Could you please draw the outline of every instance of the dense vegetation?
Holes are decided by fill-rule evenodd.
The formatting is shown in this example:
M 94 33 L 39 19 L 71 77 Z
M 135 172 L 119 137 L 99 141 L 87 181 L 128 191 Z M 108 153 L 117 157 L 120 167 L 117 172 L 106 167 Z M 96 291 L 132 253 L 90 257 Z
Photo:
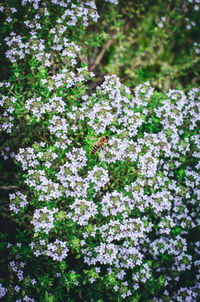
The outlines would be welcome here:
M 1 145 L 0 149 L 1 161 L 0 170 L 1 258 L 0 297 L 6 301 L 66 301 L 71 302 L 136 301 L 198 301 L 200 297 L 200 219 L 199 215 L 200 179 L 200 138 L 199 134 L 200 108 L 200 57 L 200 35 L 200 0 L 155 1 L 107 0 L 88 1 L 58 0 L 10 0 L 0 6 L 1 33 L 0 118 Z M 103 146 L 97 145 L 102 136 L 108 136 L 110 140 Z

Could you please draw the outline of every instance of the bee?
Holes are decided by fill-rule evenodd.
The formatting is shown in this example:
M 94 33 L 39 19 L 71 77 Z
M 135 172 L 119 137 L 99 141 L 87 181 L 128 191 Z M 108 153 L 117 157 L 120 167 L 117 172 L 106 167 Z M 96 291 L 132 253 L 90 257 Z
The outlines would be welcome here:
M 109 136 L 107 135 L 105 136 L 103 136 L 99 138 L 99 139 L 94 145 L 90 153 L 94 153 L 93 154 L 97 153 L 100 148 L 104 149 L 103 148 L 103 146 L 108 142 L 109 138 Z

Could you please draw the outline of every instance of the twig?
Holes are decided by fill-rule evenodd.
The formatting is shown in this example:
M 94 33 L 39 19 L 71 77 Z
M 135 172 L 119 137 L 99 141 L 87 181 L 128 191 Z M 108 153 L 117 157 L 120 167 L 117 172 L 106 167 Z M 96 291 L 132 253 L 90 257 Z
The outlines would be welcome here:
M 87 65 L 87 63 L 85 59 L 83 57 L 81 51 L 79 51 L 78 54 L 80 61 L 85 65 Z
M 13 185 L 9 186 L 0 186 L 0 190 L 9 190 L 16 189 L 19 187 L 15 186 L 11 186 Z
M 0 214 L 1 216 L 7 218 L 17 224 L 21 224 L 23 226 L 27 229 L 31 229 L 31 226 L 26 224 L 23 220 L 23 222 L 16 221 L 18 220 L 16 219 L 12 216 L 9 214 L 10 212 L 10 210 L 6 208 L 5 208 L 2 210 L 6 212 L 3 212 L 1 210 Z M 4 213 L 7 212 L 8 214 Z M 26 216 L 27 218 L 27 215 Z
M 93 71 L 100 62 L 102 59 L 106 51 L 110 46 L 113 43 L 114 37 L 111 37 L 105 44 L 103 47 L 103 48 L 97 57 L 94 63 L 89 69 L 91 71 Z

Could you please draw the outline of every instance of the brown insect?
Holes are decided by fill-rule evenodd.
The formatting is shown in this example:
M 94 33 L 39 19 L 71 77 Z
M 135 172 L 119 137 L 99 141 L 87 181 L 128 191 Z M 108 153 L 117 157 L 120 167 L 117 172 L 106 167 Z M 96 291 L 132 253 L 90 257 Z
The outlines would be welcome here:
M 108 142 L 109 138 L 109 136 L 107 135 L 105 136 L 103 136 L 99 138 L 99 139 L 94 145 L 90 153 L 93 153 L 94 154 L 98 152 L 101 147 L 103 150 L 103 146 Z

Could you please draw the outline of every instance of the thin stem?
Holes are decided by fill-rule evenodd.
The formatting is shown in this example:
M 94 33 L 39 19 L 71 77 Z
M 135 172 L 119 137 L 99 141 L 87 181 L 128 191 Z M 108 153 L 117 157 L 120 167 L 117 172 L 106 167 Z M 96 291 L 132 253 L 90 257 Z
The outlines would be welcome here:
M 92 71 L 93 71 L 100 62 L 102 59 L 106 51 L 110 46 L 113 42 L 114 41 L 114 37 L 111 37 L 105 44 L 103 47 L 103 48 L 97 57 L 93 65 L 89 68 L 91 72 Z

